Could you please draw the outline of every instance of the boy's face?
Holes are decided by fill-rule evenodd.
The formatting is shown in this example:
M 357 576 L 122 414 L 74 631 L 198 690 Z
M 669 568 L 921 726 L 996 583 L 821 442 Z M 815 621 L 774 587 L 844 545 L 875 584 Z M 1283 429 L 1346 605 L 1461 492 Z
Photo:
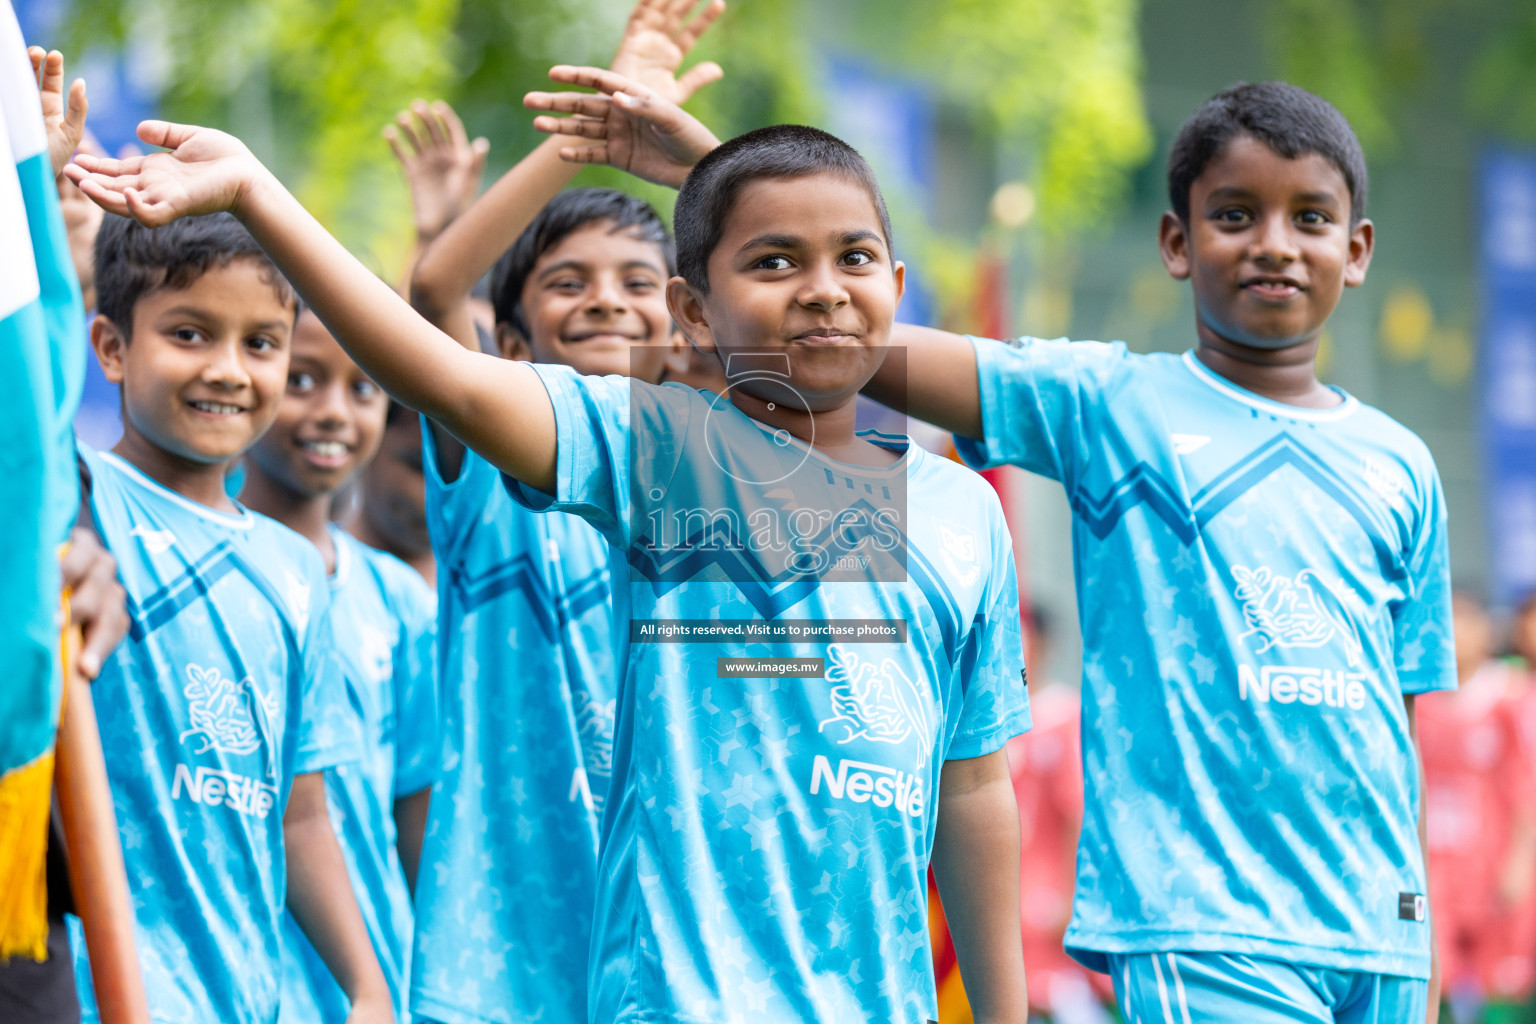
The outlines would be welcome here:
M 1286 349 L 1314 342 L 1345 288 L 1363 284 L 1373 248 L 1373 227 L 1368 220 L 1350 227 L 1351 196 L 1343 174 L 1330 160 L 1313 152 L 1287 159 L 1249 135 L 1234 137 L 1191 186 L 1188 225 L 1170 213 L 1163 216 L 1159 245 L 1166 268 L 1173 277 L 1192 280 L 1201 342 L 1265 350 Z
M 272 426 L 250 451 L 250 458 L 262 471 L 293 492 L 310 498 L 335 491 L 376 454 L 383 431 L 389 401 L 380 388 L 352 361 L 315 314 L 306 310 L 300 317 L 293 336 L 286 390 Z
M 668 273 L 661 248 L 628 230 L 613 231 L 613 222 L 604 220 L 583 226 L 540 255 L 522 288 L 521 307 L 531 336 L 523 340 L 506 324 L 497 325 L 504 356 L 570 366 L 585 375 L 620 374 L 654 382 L 659 380 L 668 357 L 680 358 L 683 341 L 674 331 L 665 296 Z
M 192 463 L 223 464 L 247 450 L 275 419 L 286 379 L 294 317 L 293 299 L 284 300 L 269 278 L 270 271 L 252 259 L 237 259 L 209 270 L 183 289 L 161 288 L 142 296 L 133 307 L 132 325 L 118 325 L 100 316 L 92 324 L 92 342 L 106 378 L 121 385 L 125 442 L 142 441 L 175 457 Z
M 891 258 L 873 198 L 862 185 L 841 175 L 826 173 L 788 179 L 763 179 L 747 184 L 738 196 L 708 263 L 709 293 L 701 294 L 677 277 L 668 288 L 675 319 L 698 347 L 716 350 L 734 386 L 764 401 L 798 402 L 811 412 L 838 407 L 851 400 L 881 364 L 904 283 L 904 266 Z M 788 380 L 762 373 L 780 352 L 787 354 Z

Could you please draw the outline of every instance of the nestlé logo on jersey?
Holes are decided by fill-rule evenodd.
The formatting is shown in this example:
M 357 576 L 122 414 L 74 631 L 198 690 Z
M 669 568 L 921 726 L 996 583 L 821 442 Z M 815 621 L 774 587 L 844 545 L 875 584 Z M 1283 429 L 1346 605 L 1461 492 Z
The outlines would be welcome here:
M 1328 584 L 1316 569 L 1304 568 L 1291 577 L 1277 575 L 1267 566 L 1251 567 L 1233 566 L 1234 595 L 1241 604 L 1247 630 L 1238 638 L 1252 642 L 1261 656 L 1275 649 L 1342 647 L 1348 670 L 1295 664 L 1253 666 L 1238 664 L 1239 697 L 1258 702 L 1362 710 L 1368 701 L 1368 674 L 1355 670 L 1360 663 L 1363 648 L 1359 632 L 1339 589 Z
M 183 688 L 190 726 L 177 737 L 182 742 L 197 741 L 194 756 L 211 752 L 236 756 L 261 755 L 267 763 L 267 778 L 276 780 L 273 744 L 274 723 L 281 710 L 276 693 L 264 693 L 249 676 L 236 682 L 223 675 L 218 667 L 186 666 L 187 681 Z M 278 800 L 276 783 L 249 777 L 221 767 L 177 765 L 174 771 L 171 798 L 209 807 L 225 806 L 247 816 L 264 819 Z
M 828 757 L 819 754 L 814 757 L 809 793 L 819 795 L 824 787 L 831 798 L 859 804 L 868 803 L 877 808 L 891 808 L 915 818 L 922 818 L 926 805 L 922 782 L 916 775 L 878 764 L 841 758 L 835 773 Z
M 275 786 L 223 769 L 199 766 L 194 770 L 183 764 L 178 764 L 175 769 L 172 791 L 172 800 L 187 798 L 194 803 L 211 807 L 226 806 L 242 814 L 264 820 L 276 802 L 278 792 Z

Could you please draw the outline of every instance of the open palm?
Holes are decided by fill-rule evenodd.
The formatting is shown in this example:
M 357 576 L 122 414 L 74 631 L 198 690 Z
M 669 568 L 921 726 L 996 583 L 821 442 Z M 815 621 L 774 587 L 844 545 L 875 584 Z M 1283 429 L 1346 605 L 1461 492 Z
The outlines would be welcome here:
M 160 226 L 178 218 L 235 209 L 245 189 L 263 169 L 247 149 L 237 138 L 213 129 L 150 120 L 140 123 L 137 136 L 147 144 L 172 150 L 118 160 L 79 152 L 64 171 L 84 193 L 109 212 L 131 217 L 150 227 Z
M 537 131 L 591 139 L 592 145 L 561 148 L 561 158 L 572 162 L 607 164 L 655 183 L 677 187 L 700 158 L 720 143 L 701 122 L 640 84 L 601 68 L 558 66 L 549 72 L 553 80 L 601 90 L 599 94 L 537 92 L 526 95 L 524 103 L 530 108 L 573 115 L 566 117 L 540 116 L 533 121 Z
M 725 8 L 724 0 L 710 0 L 694 19 L 686 19 L 699 0 L 639 0 L 630 16 L 610 70 L 644 86 L 661 99 L 681 105 L 700 88 L 722 77 L 723 72 L 717 63 L 704 62 L 678 77 L 678 69 L 698 40 Z

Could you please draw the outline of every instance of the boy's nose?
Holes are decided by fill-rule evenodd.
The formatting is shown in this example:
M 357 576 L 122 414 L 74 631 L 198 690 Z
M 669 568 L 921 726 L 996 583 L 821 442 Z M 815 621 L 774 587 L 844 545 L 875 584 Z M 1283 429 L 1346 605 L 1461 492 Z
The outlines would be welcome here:
M 1292 226 L 1287 215 L 1280 213 L 1262 219 L 1259 224 L 1259 230 L 1255 239 L 1252 254 L 1255 261 L 1276 265 L 1288 264 L 1298 258 L 1299 253 Z
M 235 343 L 215 346 L 210 353 L 209 361 L 205 364 L 202 375 L 203 381 L 211 385 L 233 390 L 249 386 L 250 377 L 240 353 L 239 344 Z
M 594 311 L 615 312 L 622 312 L 628 308 L 628 299 L 623 289 L 616 281 L 602 280 L 597 285 L 592 292 L 590 306 Z
M 835 309 L 848 302 L 849 294 L 831 267 L 821 267 L 810 272 L 798 297 L 798 301 L 806 307 L 824 310 Z

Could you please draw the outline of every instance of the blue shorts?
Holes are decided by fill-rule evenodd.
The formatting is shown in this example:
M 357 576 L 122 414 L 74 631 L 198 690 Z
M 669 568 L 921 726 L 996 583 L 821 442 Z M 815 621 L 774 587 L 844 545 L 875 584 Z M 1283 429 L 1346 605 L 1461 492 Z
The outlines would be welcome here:
M 1118 1005 L 1128 1024 L 1284 1024 L 1298 1021 L 1319 1024 L 1418 1024 L 1425 1019 L 1429 983 L 1422 979 L 1296 965 L 1274 959 L 1243 955 L 1211 953 L 1110 954 L 1108 957 Z

